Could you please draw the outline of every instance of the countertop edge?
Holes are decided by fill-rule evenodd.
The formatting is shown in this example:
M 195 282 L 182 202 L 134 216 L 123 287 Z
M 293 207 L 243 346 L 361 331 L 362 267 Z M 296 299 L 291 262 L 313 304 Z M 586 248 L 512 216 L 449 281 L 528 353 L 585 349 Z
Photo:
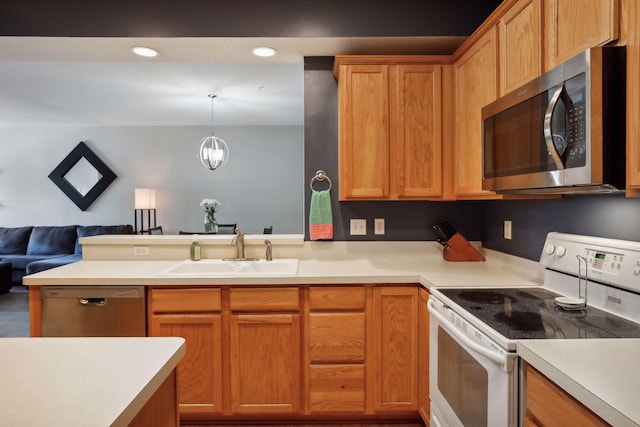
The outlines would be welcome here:
M 624 426 L 637 427 L 636 423 L 596 394 L 582 385 L 580 381 L 573 378 L 562 371 L 551 361 L 547 360 L 544 356 L 534 349 L 529 346 L 529 342 L 525 341 L 519 341 L 517 345 L 517 352 L 520 357 L 535 369 L 539 371 L 565 391 L 605 421 L 612 425 L 624 427 Z M 640 344 L 640 340 L 636 340 Z
M 182 341 L 180 345 L 173 354 L 147 384 L 138 394 L 132 402 L 128 405 L 114 422 L 111 427 L 127 427 L 136 416 L 169 376 L 174 369 L 176 369 L 179 362 L 186 354 L 186 342 L 184 338 L 178 337 L 165 337 L 169 339 Z

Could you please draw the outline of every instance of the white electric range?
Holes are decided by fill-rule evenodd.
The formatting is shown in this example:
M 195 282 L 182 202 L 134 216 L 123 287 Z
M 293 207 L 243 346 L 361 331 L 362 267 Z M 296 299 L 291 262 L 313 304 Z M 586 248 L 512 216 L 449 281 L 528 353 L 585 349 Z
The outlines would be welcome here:
M 539 262 L 546 268 L 543 286 L 504 288 L 432 288 L 429 301 L 430 321 L 430 372 L 431 422 L 434 427 L 475 426 L 510 427 L 519 425 L 518 403 L 519 379 L 516 344 L 519 340 L 536 339 L 625 338 L 640 338 L 640 242 L 635 242 L 559 233 L 548 233 Z

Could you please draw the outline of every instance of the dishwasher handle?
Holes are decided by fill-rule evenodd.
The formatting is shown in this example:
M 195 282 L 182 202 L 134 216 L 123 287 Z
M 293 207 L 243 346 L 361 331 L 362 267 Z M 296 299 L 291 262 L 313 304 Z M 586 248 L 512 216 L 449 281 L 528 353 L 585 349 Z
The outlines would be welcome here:
M 102 306 L 106 305 L 108 299 L 104 298 L 78 298 L 78 303 L 83 306 Z

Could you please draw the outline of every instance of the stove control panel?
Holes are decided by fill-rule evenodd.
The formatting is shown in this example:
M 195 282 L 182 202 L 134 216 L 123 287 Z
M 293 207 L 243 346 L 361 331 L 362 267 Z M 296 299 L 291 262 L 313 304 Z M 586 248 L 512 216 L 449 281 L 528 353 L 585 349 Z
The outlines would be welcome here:
M 584 250 L 584 257 L 586 258 L 589 265 L 592 269 L 609 272 L 611 274 L 619 274 L 622 270 L 624 258 L 624 254 L 618 253 L 611 253 L 596 249 L 590 248 Z
M 579 257 L 584 257 L 587 261 L 589 279 L 631 290 L 640 293 L 640 242 L 620 240 L 552 232 L 548 234 L 540 258 L 540 262 L 545 268 L 569 274 L 577 277 L 580 262 L 580 273 L 584 278 L 584 261 L 579 261 Z

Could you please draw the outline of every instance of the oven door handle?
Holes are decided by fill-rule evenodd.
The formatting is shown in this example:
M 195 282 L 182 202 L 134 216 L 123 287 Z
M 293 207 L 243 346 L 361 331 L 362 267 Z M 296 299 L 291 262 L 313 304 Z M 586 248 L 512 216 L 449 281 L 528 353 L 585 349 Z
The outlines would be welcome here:
M 503 368 L 506 366 L 507 358 L 504 354 L 491 350 L 478 344 L 459 331 L 440 313 L 436 309 L 431 299 L 428 302 L 428 310 L 438 321 L 443 328 L 453 337 L 461 341 L 471 349 L 492 361 Z

